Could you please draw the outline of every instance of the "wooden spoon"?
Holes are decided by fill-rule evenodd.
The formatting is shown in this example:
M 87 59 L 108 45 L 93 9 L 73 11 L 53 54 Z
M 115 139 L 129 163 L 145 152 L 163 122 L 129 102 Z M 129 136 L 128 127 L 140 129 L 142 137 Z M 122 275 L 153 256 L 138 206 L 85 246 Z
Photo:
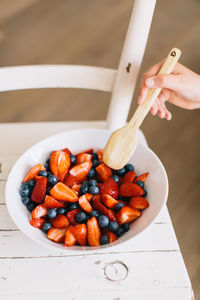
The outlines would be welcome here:
M 161 92 L 161 88 L 149 89 L 148 95 L 145 100 L 142 104 L 138 106 L 133 116 L 127 125 L 113 132 L 106 145 L 104 150 L 103 159 L 104 163 L 110 167 L 114 169 L 120 169 L 127 163 L 134 151 L 137 145 L 137 132 L 141 124 L 148 113 L 155 100 Z M 181 54 L 180 50 L 174 47 L 170 52 L 164 63 L 161 68 L 158 74 L 169 74 L 171 73 Z

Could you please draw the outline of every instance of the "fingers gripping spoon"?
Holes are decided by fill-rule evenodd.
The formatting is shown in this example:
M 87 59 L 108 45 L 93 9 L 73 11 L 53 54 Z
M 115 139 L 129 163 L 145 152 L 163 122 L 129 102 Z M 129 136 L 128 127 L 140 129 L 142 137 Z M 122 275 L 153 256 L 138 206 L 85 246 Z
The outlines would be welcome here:
M 161 88 L 149 89 L 148 95 L 145 100 L 142 104 L 138 106 L 133 116 L 127 125 L 113 132 L 106 145 L 104 150 L 103 159 L 104 163 L 110 167 L 114 169 L 119 169 L 123 167 L 127 163 L 134 151 L 137 145 L 137 132 L 144 119 L 148 113 L 151 107 L 161 91 Z M 180 50 L 174 47 L 170 52 L 160 70 L 158 74 L 169 74 L 171 73 L 181 54 Z

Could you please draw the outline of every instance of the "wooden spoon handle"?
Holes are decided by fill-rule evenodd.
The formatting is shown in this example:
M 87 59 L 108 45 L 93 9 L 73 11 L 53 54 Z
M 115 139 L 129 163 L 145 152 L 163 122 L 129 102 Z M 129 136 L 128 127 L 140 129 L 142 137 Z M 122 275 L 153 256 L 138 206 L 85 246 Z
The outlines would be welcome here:
M 138 129 L 149 111 L 154 102 L 160 93 L 161 92 L 161 88 L 155 88 L 153 89 L 149 89 L 149 90 L 148 94 L 145 100 L 142 104 L 138 106 L 133 116 L 127 125 L 127 126 L 131 128 Z M 173 48 L 170 52 L 160 70 L 158 74 L 158 75 L 163 74 L 170 74 L 172 71 L 179 58 L 180 58 L 181 52 L 178 48 Z

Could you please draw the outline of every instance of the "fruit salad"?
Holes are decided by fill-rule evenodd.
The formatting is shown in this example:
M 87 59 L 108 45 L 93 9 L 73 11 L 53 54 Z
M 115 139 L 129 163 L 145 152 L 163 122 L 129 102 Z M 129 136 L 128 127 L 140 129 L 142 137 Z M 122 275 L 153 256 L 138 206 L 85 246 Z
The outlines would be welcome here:
M 75 155 L 67 148 L 64 149 L 52 152 L 44 165 L 39 163 L 32 167 L 24 179 L 19 190 L 22 202 L 31 213 L 30 224 L 34 227 L 42 230 L 51 241 L 58 243 L 64 243 L 65 247 L 76 245 L 85 246 L 98 246 L 114 242 L 129 230 L 129 224 L 133 222 L 141 216 L 143 210 L 147 208 L 149 204 L 146 198 L 147 194 L 145 187 L 145 181 L 149 173 L 148 172 L 138 176 L 134 170 L 134 166 L 129 163 L 119 170 L 113 170 L 103 163 L 103 150 L 99 150 L 95 153 L 92 148 Z

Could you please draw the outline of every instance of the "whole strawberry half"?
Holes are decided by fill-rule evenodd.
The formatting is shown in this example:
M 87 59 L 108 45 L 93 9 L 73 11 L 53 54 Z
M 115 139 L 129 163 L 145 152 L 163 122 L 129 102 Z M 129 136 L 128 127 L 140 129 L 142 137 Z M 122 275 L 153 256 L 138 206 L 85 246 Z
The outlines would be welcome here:
M 42 229 L 43 226 L 46 221 L 44 220 L 46 219 L 39 218 L 37 219 L 31 219 L 30 221 L 30 225 L 31 225 L 36 228 L 41 229 Z
M 144 182 L 148 176 L 149 174 L 149 172 L 148 172 L 146 173 L 145 173 L 137 177 L 134 181 L 136 183 L 139 181 L 143 181 Z
M 65 202 L 76 202 L 78 200 L 78 196 L 77 195 L 74 191 L 63 183 L 62 182 L 58 182 L 50 191 L 50 195 L 56 199 Z
M 87 241 L 87 228 L 86 224 L 80 224 L 75 226 L 73 231 L 74 233 L 74 235 L 78 244 L 82 246 L 85 246 Z
M 137 197 L 132 197 L 129 202 L 129 206 L 130 206 L 135 209 L 142 210 L 148 207 L 149 207 L 149 203 L 148 202 L 144 197 L 139 196 Z
M 46 177 L 41 177 L 36 183 L 32 191 L 31 198 L 32 201 L 39 203 L 43 203 L 46 195 L 47 179 Z
M 93 160 L 92 159 L 92 155 L 90 154 L 85 153 L 81 153 L 77 155 L 76 158 L 76 164 L 80 164 L 85 162 Z
M 119 225 L 123 225 L 124 223 L 128 223 L 128 224 L 132 222 L 136 219 L 141 216 L 141 211 L 134 209 L 128 206 L 125 206 L 120 209 L 120 210 L 116 215 L 117 220 Z
M 117 198 L 119 194 L 119 191 L 117 183 L 113 180 L 115 179 L 110 178 L 106 180 L 100 188 L 101 195 L 102 194 L 107 194 L 114 198 L 114 199 L 118 199 Z
M 57 215 L 56 217 L 50 220 L 50 222 L 54 228 L 61 229 L 62 229 L 66 228 L 69 224 L 69 222 L 66 216 L 62 215 Z
M 128 171 L 130 172 L 126 173 L 122 179 L 122 183 L 127 183 L 125 182 L 132 183 L 133 182 L 136 176 L 136 173 L 133 171 Z
M 43 166 L 42 164 L 38 164 L 33 167 L 31 169 L 26 176 L 23 181 L 23 182 L 27 182 L 32 179 L 33 179 L 35 175 L 38 175 L 40 171 L 45 170 L 46 170 Z
M 140 196 L 144 195 L 144 190 L 138 185 L 134 183 L 123 183 L 120 187 L 120 195 L 123 197 L 127 197 Z
M 53 151 L 50 158 L 50 167 L 53 174 L 57 177 L 58 181 L 59 181 L 63 182 L 66 175 L 70 166 L 71 162 L 69 153 L 64 151 Z
M 87 221 L 87 236 L 88 244 L 91 246 L 98 246 L 100 245 L 100 241 L 101 233 L 97 220 L 95 217 L 93 217 Z
M 98 178 L 103 182 L 104 182 L 108 179 L 112 177 L 112 172 L 110 168 L 106 165 L 103 163 L 102 163 L 96 167 L 96 171 L 98 175 Z
M 47 233 L 48 240 L 49 239 L 53 241 L 58 243 L 63 242 L 64 242 L 66 229 L 61 229 L 53 228 L 53 227 L 49 229 Z
M 75 177 L 76 177 L 79 182 L 83 182 L 86 178 L 92 166 L 92 162 L 91 161 L 87 161 L 87 162 L 82 163 L 75 166 L 70 169 L 69 174 L 70 174 Z
M 54 198 L 48 195 L 45 197 L 44 203 L 44 207 L 48 208 L 46 209 L 55 208 L 61 208 L 66 206 Z
M 72 246 L 76 244 L 76 238 L 74 232 L 74 228 L 71 224 L 66 230 L 65 235 L 65 239 L 64 243 L 65 247 Z

